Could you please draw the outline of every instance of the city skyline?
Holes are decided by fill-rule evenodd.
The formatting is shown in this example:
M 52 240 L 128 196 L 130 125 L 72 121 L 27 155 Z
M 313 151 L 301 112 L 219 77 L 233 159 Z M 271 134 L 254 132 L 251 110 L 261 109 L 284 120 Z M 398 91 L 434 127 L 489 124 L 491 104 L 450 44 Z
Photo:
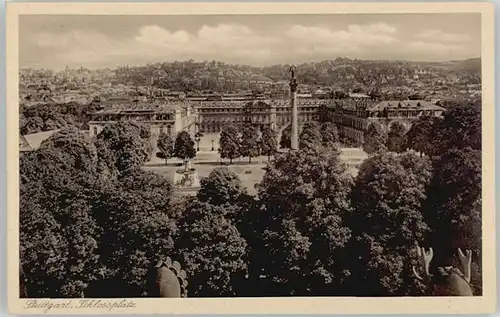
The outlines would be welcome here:
M 437 62 L 481 57 L 481 33 L 480 14 L 363 14 L 265 15 L 133 16 L 20 16 L 19 56 L 21 68 L 43 68 L 60 70 L 66 67 L 109 68 L 126 65 L 137 65 L 178 60 L 217 60 L 225 63 L 250 65 L 259 67 L 277 64 L 315 62 L 343 57 L 355 59 L 390 60 L 403 60 L 425 62 Z

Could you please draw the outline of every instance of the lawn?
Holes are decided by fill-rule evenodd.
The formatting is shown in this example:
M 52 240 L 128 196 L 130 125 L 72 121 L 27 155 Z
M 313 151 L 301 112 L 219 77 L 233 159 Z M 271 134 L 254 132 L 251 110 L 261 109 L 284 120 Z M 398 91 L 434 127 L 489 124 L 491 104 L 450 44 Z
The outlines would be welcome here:
M 254 194 L 256 193 L 254 186 L 262 180 L 265 171 L 263 169 L 266 164 L 253 164 L 249 165 L 247 164 L 243 165 L 237 164 L 232 165 L 226 165 L 227 168 L 237 174 L 241 180 L 244 186 L 248 189 L 249 193 Z M 162 175 L 173 181 L 175 171 L 180 168 L 177 163 L 171 163 L 167 166 L 163 165 L 146 165 L 144 169 L 153 171 Z M 214 168 L 222 166 L 222 165 L 215 163 L 210 164 L 208 163 L 195 164 L 195 163 L 191 166 L 196 169 L 199 179 L 207 177 Z
M 193 162 L 192 167 L 196 169 L 200 180 L 208 176 L 213 169 L 219 167 L 224 166 L 238 175 L 244 185 L 248 190 L 250 194 L 256 194 L 255 185 L 260 183 L 265 173 L 264 168 L 268 160 L 267 156 L 254 157 L 251 164 L 248 163 L 248 158 L 240 158 L 233 160 L 233 164 L 228 165 L 228 160 L 223 160 L 216 151 L 203 151 L 201 148 Z M 182 167 L 182 160 L 174 158 L 168 160 L 168 165 L 165 165 L 165 161 L 155 156 L 144 167 L 146 170 L 153 171 L 168 178 L 173 181 L 175 171 Z M 350 165 L 349 170 L 354 176 L 358 173 L 356 166 L 363 162 L 367 155 L 362 150 L 354 148 L 343 148 L 340 158 Z

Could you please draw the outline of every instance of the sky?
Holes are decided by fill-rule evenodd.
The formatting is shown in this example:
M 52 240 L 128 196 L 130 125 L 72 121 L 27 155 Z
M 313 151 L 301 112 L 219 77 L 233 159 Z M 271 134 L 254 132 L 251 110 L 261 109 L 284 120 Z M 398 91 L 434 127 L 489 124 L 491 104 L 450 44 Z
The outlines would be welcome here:
M 150 63 L 192 59 L 197 61 L 216 60 L 228 63 L 261 66 L 276 64 L 312 62 L 344 57 L 362 59 L 428 61 L 456 60 L 481 57 L 481 14 L 449 14 L 438 13 L 434 14 L 382 14 L 266 15 L 165 15 L 161 16 L 51 15 L 28 15 L 19 17 L 19 67 L 47 68 L 57 70 L 67 67 L 110 68 L 126 65 L 143 65 Z

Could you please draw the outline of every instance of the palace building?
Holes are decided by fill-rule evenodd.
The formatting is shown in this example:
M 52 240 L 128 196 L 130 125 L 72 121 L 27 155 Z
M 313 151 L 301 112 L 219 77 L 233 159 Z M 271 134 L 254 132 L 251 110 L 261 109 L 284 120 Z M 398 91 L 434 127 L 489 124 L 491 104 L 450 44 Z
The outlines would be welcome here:
M 285 128 L 291 126 L 291 108 L 289 99 L 272 99 L 265 96 L 199 96 L 173 100 L 139 101 L 123 101 L 109 100 L 113 104 L 92 114 L 89 124 L 91 136 L 98 134 L 106 125 L 123 120 L 149 124 L 151 128 L 151 134 L 153 139 L 163 131 L 174 136 L 181 131 L 188 131 L 194 139 L 197 132 L 206 133 L 220 133 L 225 126 L 230 125 L 240 126 L 250 123 L 261 129 L 267 124 L 277 131 L 279 136 Z M 317 120 L 317 114 L 319 106 L 325 106 L 332 111 L 334 122 L 338 128 L 340 137 L 349 139 L 357 146 L 362 146 L 365 132 L 372 122 L 378 122 L 384 131 L 388 132 L 392 123 L 398 121 L 409 129 L 414 120 L 421 116 L 441 116 L 445 109 L 427 101 L 376 101 L 365 98 L 329 99 L 321 99 L 301 97 L 297 98 L 299 128 L 305 123 Z
M 358 146 L 362 146 L 364 139 L 364 133 L 368 128 L 371 123 L 378 122 L 385 132 L 389 131 L 391 125 L 395 122 L 399 122 L 409 129 L 414 121 L 422 116 L 434 116 L 439 117 L 443 115 L 445 109 L 430 102 L 417 100 L 395 101 L 385 101 L 377 102 L 369 100 L 335 100 L 333 107 L 333 113 L 334 121 L 338 127 L 340 136 L 351 140 Z
M 101 132 L 106 125 L 115 123 L 121 121 L 128 121 L 146 124 L 150 126 L 152 139 L 155 139 L 162 132 L 167 133 L 174 136 L 181 131 L 188 131 L 193 138 L 197 131 L 197 110 L 188 104 L 170 103 L 151 103 L 131 102 L 133 103 L 117 104 L 110 107 L 91 114 L 91 118 L 89 122 L 89 134 L 91 137 Z
M 246 123 L 251 123 L 261 128 L 265 125 L 269 125 L 275 130 L 280 131 L 291 124 L 291 112 L 290 101 L 286 99 L 243 98 L 236 98 L 233 100 L 224 100 L 210 101 L 204 100 L 196 101 L 192 101 L 198 112 L 198 121 L 200 133 L 218 133 L 226 126 L 230 124 L 240 126 Z M 317 108 L 322 104 L 328 103 L 328 100 L 310 99 L 298 99 L 299 117 L 299 123 L 309 122 L 316 119 Z

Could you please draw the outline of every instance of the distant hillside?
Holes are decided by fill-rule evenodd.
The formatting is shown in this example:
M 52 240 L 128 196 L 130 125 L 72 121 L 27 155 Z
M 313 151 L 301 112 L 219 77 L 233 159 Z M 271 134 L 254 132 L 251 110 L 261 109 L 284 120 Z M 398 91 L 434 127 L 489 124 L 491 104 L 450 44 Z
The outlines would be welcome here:
M 468 59 L 460 61 L 454 61 L 455 65 L 454 64 L 455 69 L 460 70 L 465 70 L 481 72 L 481 58 L 474 58 L 472 59 Z
M 266 82 L 270 83 L 289 79 L 289 64 L 255 67 L 245 65 L 236 65 L 213 61 L 198 62 L 193 60 L 151 64 L 138 67 L 120 67 L 114 70 L 108 70 L 107 76 L 111 76 L 112 82 L 133 86 L 153 85 L 160 88 L 183 91 L 201 91 L 228 92 L 259 89 L 260 85 Z M 297 73 L 301 84 L 312 86 L 334 86 L 340 89 L 352 89 L 356 87 L 366 88 L 397 87 L 406 85 L 407 79 L 411 79 L 418 70 L 421 81 L 425 76 L 446 77 L 451 73 L 471 83 L 480 83 L 481 58 L 469 59 L 460 61 L 436 62 L 395 61 L 373 60 L 361 60 L 345 58 L 338 58 L 319 62 L 304 63 L 297 65 Z M 80 68 L 79 73 L 91 73 L 92 71 Z

